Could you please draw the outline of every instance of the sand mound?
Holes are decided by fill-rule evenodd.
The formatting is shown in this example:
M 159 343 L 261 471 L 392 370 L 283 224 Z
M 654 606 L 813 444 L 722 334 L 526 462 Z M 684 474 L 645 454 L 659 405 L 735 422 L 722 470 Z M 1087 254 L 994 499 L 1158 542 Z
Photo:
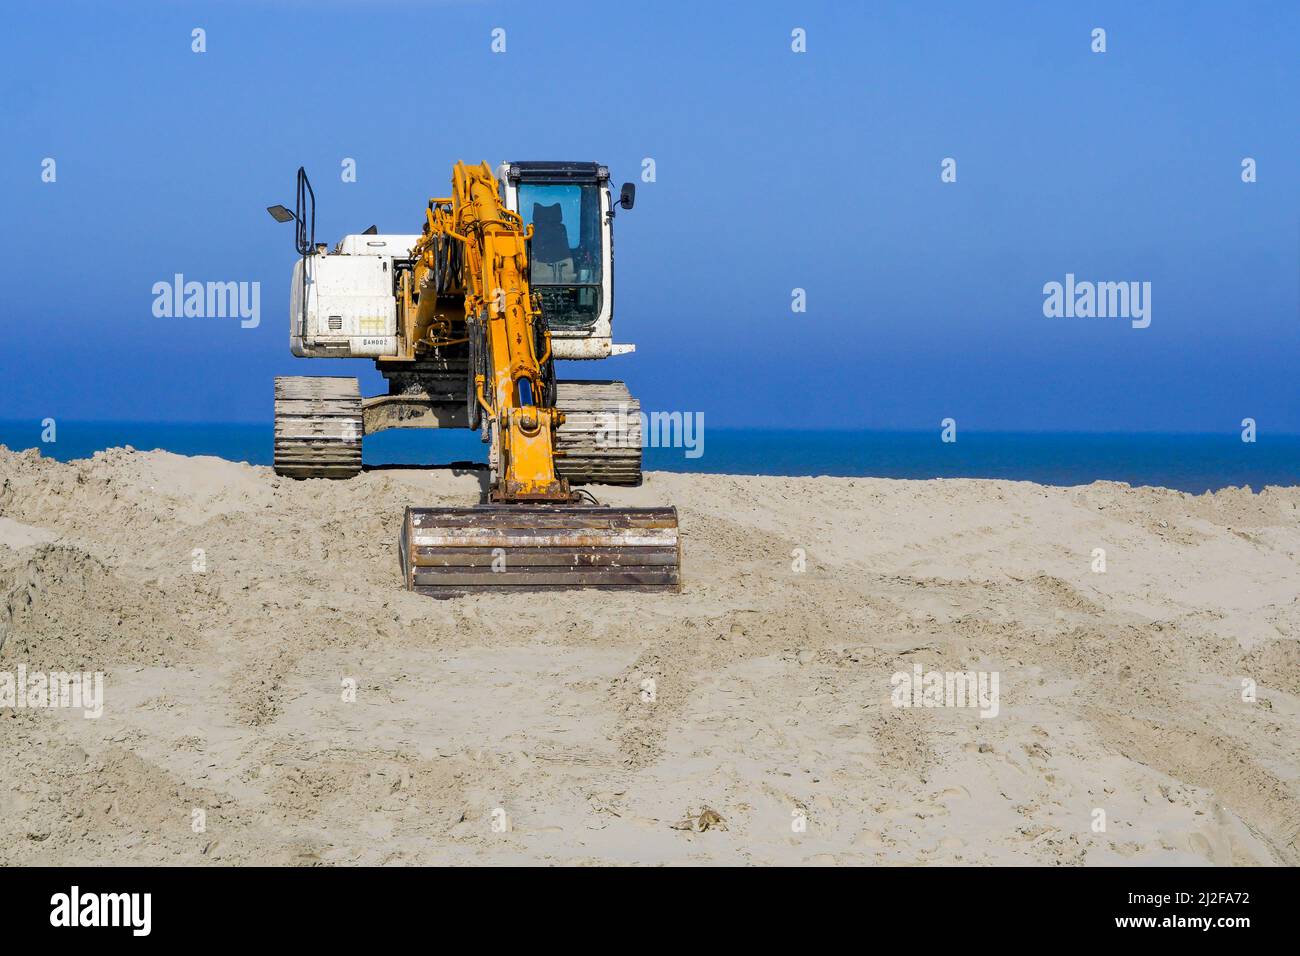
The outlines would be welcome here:
M 1296 745 L 1300 727 L 1300 488 L 1232 489 L 1204 496 L 1106 483 L 1060 490 L 1023 482 L 752 478 L 652 473 L 639 489 L 593 489 L 614 505 L 677 504 L 682 520 L 685 590 L 676 596 L 593 593 L 479 595 L 440 603 L 401 590 L 394 548 L 404 506 L 475 503 L 479 476 L 442 469 L 376 470 L 345 482 L 279 480 L 267 468 L 122 448 L 68 464 L 0 450 L 0 667 L 108 670 L 102 719 L 58 710 L 0 710 L 0 862 L 368 863 L 417 862 L 1300 864 Z M 968 706 L 896 707 L 895 682 L 917 670 L 998 676 L 996 715 Z M 726 826 L 681 826 L 713 810 Z
M 178 607 L 155 589 L 123 579 L 87 552 L 66 545 L 38 545 L 30 555 L 7 571 L 0 569 L 0 661 L 21 660 L 33 669 L 103 671 L 120 663 L 155 664 L 175 659 L 175 652 L 194 641 L 189 629 L 178 621 Z

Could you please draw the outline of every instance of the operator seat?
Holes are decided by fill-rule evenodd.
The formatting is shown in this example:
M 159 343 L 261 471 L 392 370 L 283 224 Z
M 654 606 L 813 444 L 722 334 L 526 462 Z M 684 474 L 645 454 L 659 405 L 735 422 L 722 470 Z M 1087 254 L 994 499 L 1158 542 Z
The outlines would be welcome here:
M 560 204 L 544 205 L 534 202 L 532 222 L 534 229 L 531 264 L 533 281 L 550 284 L 568 284 L 574 282 L 576 274 L 572 251 L 564 223 Z

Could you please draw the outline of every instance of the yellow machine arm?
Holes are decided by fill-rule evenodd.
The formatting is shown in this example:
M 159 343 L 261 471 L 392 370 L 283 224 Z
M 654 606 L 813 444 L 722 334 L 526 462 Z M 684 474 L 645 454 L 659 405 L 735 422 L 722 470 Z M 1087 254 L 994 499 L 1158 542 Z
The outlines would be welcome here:
M 613 588 L 658 591 L 679 589 L 681 556 L 676 508 L 622 508 L 578 503 L 565 478 L 556 473 L 557 430 L 565 418 L 555 406 L 556 390 L 551 369 L 551 346 L 541 309 L 530 288 L 528 251 L 533 229 L 503 204 L 498 182 L 486 163 L 472 167 L 459 162 L 453 170 L 451 198 L 430 199 L 423 234 L 413 251 L 414 264 L 398 286 L 404 333 L 413 352 L 467 344 L 476 401 L 488 424 L 497 466 L 486 503 L 470 507 L 407 507 L 398 544 L 404 582 L 408 589 L 440 597 L 471 591 L 568 588 Z
M 572 501 L 575 497 L 555 466 L 557 429 L 563 421 L 562 413 L 541 403 L 545 390 L 544 370 L 550 358 L 550 334 L 537 335 L 541 313 L 529 287 L 528 245 L 533 230 L 503 204 L 498 182 L 487 163 L 472 166 L 457 162 L 452 175 L 452 197 L 430 199 L 422 238 L 414 249 L 413 288 L 435 291 L 439 284 L 438 270 L 458 262 L 459 286 L 464 291 L 464 334 L 487 356 L 486 371 L 471 367 L 478 401 L 491 427 L 499 471 L 489 498 L 497 502 Z M 432 315 L 436 293 L 421 297 L 417 327 L 436 321 Z M 462 246 L 463 255 L 452 257 L 441 254 L 448 238 Z M 440 328 L 446 337 L 460 333 L 444 320 Z M 545 343 L 542 355 L 537 354 L 539 340 Z

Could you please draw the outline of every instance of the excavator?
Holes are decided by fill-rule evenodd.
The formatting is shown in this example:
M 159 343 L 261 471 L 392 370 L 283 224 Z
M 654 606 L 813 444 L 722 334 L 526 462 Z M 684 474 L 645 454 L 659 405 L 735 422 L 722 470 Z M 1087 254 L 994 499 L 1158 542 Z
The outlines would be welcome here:
M 343 238 L 332 250 L 315 239 L 315 194 L 303 167 L 298 170 L 296 209 L 277 204 L 267 210 L 279 223 L 295 222 L 296 261 L 290 292 L 290 347 L 295 357 L 369 358 L 388 383 L 388 394 L 362 398 L 356 377 L 284 376 L 275 378 L 275 472 L 286 477 L 344 479 L 362 471 L 362 437 L 389 428 L 476 428 L 488 447 L 488 480 L 483 502 L 471 507 L 407 507 L 397 548 L 405 588 L 440 598 L 481 591 L 581 588 L 679 590 L 681 558 L 675 507 L 619 508 L 602 505 L 584 485 L 641 483 L 641 414 L 623 381 L 557 380 L 556 359 L 592 360 L 629 353 L 635 346 L 613 343 L 612 226 L 616 210 L 634 207 L 635 185 L 625 182 L 616 201 L 610 193 L 608 168 L 595 163 L 527 162 L 470 165 L 459 161 L 452 170 L 451 195 L 429 200 L 420 234 L 381 234 L 375 226 Z

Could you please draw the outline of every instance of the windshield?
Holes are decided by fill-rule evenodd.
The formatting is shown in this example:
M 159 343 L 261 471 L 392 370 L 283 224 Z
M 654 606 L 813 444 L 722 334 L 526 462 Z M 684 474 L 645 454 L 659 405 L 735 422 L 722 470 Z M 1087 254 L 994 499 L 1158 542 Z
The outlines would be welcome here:
M 569 184 L 521 183 L 518 187 L 518 210 L 525 223 L 534 227 L 530 256 L 531 284 L 539 294 L 548 323 L 555 328 L 587 326 L 593 323 L 600 313 L 602 268 L 600 193 L 597 184 Z
M 601 279 L 601 250 L 599 194 L 597 185 L 521 183 L 518 188 L 519 211 L 525 222 L 534 226 L 531 255 L 532 283 L 538 285 L 599 284 Z

